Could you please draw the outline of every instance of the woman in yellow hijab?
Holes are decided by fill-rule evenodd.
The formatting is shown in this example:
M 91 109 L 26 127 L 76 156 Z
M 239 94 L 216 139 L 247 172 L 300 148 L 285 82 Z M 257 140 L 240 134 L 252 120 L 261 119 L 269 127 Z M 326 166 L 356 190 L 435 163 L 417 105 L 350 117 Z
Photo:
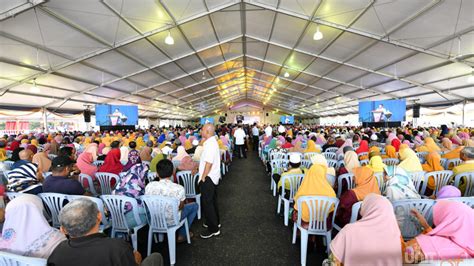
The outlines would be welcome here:
M 441 166 L 440 159 L 441 161 L 441 157 L 438 152 L 430 152 L 426 157 L 426 163 L 422 165 L 423 171 L 430 172 L 436 171 L 440 171 L 444 170 L 443 166 Z M 435 188 L 435 182 L 433 177 L 429 177 L 428 181 L 427 186 L 429 189 L 434 190 Z
M 380 155 L 374 152 L 371 152 L 370 155 L 370 160 L 368 166 L 370 168 L 376 173 L 384 171 L 385 165 Z
M 314 164 L 305 175 L 301 184 L 294 198 L 295 205 L 294 206 L 295 211 L 293 215 L 293 219 L 295 222 L 295 215 L 297 219 L 296 211 L 302 211 L 302 221 L 309 222 L 309 211 L 308 206 L 304 205 L 301 210 L 297 204 L 298 198 L 304 196 L 324 196 L 336 198 L 336 194 L 331 186 L 328 182 L 326 178 L 326 170 L 327 168 L 320 164 Z
M 8 159 L 7 155 L 6 154 L 6 150 L 5 148 L 6 144 L 6 140 L 5 142 L 2 138 L 2 140 L 0 140 L 0 162 L 2 162 Z
M 307 145 L 307 147 L 305 151 L 304 151 L 305 153 L 310 152 L 317 152 L 319 153 L 320 151 L 316 146 L 315 142 L 312 140 L 308 140 Z
M 31 141 L 31 145 L 35 145 L 33 146 L 38 147 L 39 146 L 38 141 L 37 139 L 32 139 Z
M 139 137 L 138 137 L 136 141 L 137 147 L 136 149 L 139 150 L 145 146 L 146 146 L 146 143 L 144 141 L 142 136 L 141 136 Z
M 405 171 L 410 172 L 414 172 L 423 171 L 420 161 L 415 153 L 412 149 L 404 149 L 399 153 L 401 161 L 399 165 L 399 167 L 404 169 Z
M 394 146 L 390 145 L 386 145 L 385 147 L 385 151 L 386 155 L 382 157 L 389 158 L 397 158 L 396 150 Z

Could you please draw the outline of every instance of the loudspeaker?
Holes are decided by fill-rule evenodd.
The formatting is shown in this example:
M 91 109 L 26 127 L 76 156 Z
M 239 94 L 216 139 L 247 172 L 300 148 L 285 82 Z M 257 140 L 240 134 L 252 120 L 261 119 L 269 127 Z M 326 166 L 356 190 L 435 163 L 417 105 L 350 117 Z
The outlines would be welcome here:
M 266 114 L 267 118 L 269 115 L 267 112 Z
M 420 106 L 419 104 L 415 104 L 414 106 L 413 104 L 413 118 L 419 118 L 420 116 Z
M 84 116 L 84 121 L 87 123 L 91 122 L 91 114 L 90 110 L 84 110 L 83 114 Z
M 227 117 L 227 113 L 225 113 L 225 117 Z

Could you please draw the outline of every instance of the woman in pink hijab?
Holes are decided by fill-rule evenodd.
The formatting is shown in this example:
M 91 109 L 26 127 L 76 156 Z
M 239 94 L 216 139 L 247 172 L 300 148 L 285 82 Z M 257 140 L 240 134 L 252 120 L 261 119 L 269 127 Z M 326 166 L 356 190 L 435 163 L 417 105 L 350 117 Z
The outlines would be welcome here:
M 106 146 L 106 144 L 102 143 L 101 142 L 98 146 L 98 155 L 102 155 L 103 154 L 103 150 Z
M 469 206 L 461 202 L 445 200 L 440 200 L 433 206 L 433 219 L 434 229 L 431 228 L 424 217 L 416 211 L 412 211 L 425 231 L 414 239 L 409 241 L 405 244 L 403 257 L 405 263 L 417 263 L 424 260 L 466 259 L 474 257 L 474 210 Z
M 362 203 L 360 214 L 362 218 L 356 222 L 343 227 L 336 237 L 330 244 L 330 248 L 332 252 L 330 259 L 338 265 L 342 264 L 345 265 L 402 265 L 402 256 L 401 233 L 396 218 L 394 214 L 393 207 L 389 200 L 380 195 L 374 194 L 370 194 L 365 197 Z
M 343 154 L 344 147 L 348 146 L 352 147 L 353 143 L 351 139 L 347 139 L 343 144 L 337 151 L 336 154 L 339 155 L 339 154 Z

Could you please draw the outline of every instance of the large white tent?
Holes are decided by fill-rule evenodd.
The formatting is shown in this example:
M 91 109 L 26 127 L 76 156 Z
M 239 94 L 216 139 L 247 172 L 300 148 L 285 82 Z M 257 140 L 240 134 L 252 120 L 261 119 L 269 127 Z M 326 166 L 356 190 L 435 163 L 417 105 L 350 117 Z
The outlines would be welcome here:
M 244 100 L 256 101 L 273 108 L 305 117 L 331 116 L 357 112 L 358 101 L 404 98 L 409 106 L 415 103 L 426 105 L 450 105 L 474 100 L 473 84 L 468 82 L 474 63 L 474 1 L 451 0 L 176 0 L 10 0 L 0 2 L 0 106 L 44 107 L 54 110 L 83 110 L 85 105 L 100 103 L 139 105 L 140 115 L 176 119 L 190 119 L 222 109 Z

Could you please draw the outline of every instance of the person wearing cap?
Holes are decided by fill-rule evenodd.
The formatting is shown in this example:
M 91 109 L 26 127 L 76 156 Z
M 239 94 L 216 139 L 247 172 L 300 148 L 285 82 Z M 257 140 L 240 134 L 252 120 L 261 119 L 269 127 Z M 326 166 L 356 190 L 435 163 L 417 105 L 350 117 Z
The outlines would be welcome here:
M 51 168 L 52 172 L 51 176 L 46 179 L 43 185 L 43 192 L 48 192 L 65 194 L 72 195 L 84 195 L 86 192 L 82 186 L 79 181 L 70 177 L 73 170 L 73 166 L 75 162 L 70 157 L 64 156 L 59 156 L 53 159 Z
M 272 177 L 274 181 L 278 184 L 278 190 L 280 194 L 281 192 L 282 182 L 282 178 L 287 175 L 298 174 L 304 174 L 305 170 L 300 168 L 301 164 L 301 157 L 300 155 L 295 153 L 291 153 L 289 157 L 289 166 L 291 167 L 280 176 L 279 174 L 273 174 Z M 289 196 L 290 184 L 288 180 L 285 183 L 284 187 L 286 191 L 285 194 Z

